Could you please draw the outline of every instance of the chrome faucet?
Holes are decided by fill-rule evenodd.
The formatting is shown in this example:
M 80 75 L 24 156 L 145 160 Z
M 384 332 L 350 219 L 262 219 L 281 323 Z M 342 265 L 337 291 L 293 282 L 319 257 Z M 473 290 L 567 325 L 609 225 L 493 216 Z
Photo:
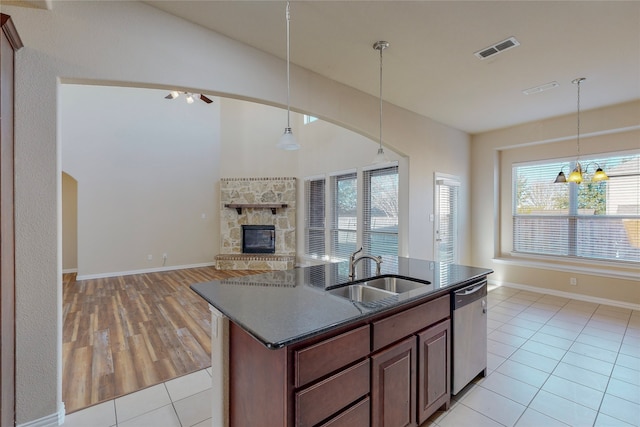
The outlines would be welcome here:
M 376 262 L 376 275 L 380 275 L 381 270 L 382 256 L 374 256 L 366 254 L 362 255 L 357 258 L 355 257 L 358 253 L 362 252 L 363 248 L 362 247 L 357 250 L 350 255 L 349 278 L 351 281 L 355 279 L 355 271 L 356 265 L 360 260 L 365 259 L 370 259 Z

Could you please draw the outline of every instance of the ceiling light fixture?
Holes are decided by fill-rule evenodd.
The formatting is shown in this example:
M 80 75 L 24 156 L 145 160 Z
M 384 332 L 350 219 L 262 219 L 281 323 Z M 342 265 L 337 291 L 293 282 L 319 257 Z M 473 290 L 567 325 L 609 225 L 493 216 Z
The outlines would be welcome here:
M 521 91 L 524 93 L 522 94 L 528 95 L 540 93 L 554 88 L 559 87 L 559 83 L 555 81 L 541 85 Z
M 191 105 L 194 101 L 194 96 L 196 96 L 202 101 L 208 104 L 212 103 L 214 101 L 202 94 L 199 95 L 187 92 L 180 92 L 173 90 L 164 98 L 172 100 L 177 98 L 181 95 L 184 95 L 187 103 Z
M 577 136 L 576 140 L 577 152 L 577 156 L 575 166 L 567 179 L 562 169 L 556 178 L 554 183 L 572 182 L 578 184 L 582 183 L 583 179 L 583 172 L 586 173 L 589 164 L 585 167 L 584 172 L 580 162 L 580 87 L 582 82 L 586 80 L 586 78 L 582 77 L 573 80 L 572 83 L 577 85 Z M 592 178 L 592 182 L 599 182 L 604 180 L 608 180 L 608 177 L 599 165 L 596 164 L 597 168 Z
M 289 151 L 298 150 L 300 146 L 293 135 L 290 123 L 290 4 L 287 0 L 285 17 L 286 17 L 287 52 L 287 125 L 283 134 L 280 138 L 277 144 L 277 148 Z
M 379 89 L 380 97 L 379 116 L 379 147 L 376 155 L 373 161 L 374 164 L 384 163 L 388 161 L 384 152 L 382 144 L 382 121 L 383 117 L 382 108 L 383 104 L 382 91 L 383 63 L 383 50 L 389 47 L 389 42 L 385 41 L 379 41 L 373 44 L 374 50 L 378 50 L 380 53 L 380 66 Z

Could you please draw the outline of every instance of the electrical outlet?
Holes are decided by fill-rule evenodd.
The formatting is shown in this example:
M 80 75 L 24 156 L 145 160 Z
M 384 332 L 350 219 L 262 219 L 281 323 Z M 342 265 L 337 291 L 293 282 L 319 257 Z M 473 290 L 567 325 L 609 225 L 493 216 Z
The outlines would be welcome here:
M 166 260 L 168 255 L 166 254 L 168 253 L 163 253 L 163 260 Z
M 149 254 L 147 257 L 148 261 L 152 261 L 153 257 L 152 254 Z
M 571 277 L 569 281 L 569 284 L 572 286 L 576 286 L 577 284 L 577 279 L 575 277 Z

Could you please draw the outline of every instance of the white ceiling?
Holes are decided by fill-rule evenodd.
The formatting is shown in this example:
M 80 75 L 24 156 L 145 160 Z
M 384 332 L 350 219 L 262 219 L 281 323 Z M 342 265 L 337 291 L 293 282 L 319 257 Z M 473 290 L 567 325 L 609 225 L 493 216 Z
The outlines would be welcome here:
M 379 53 L 371 47 L 376 40 L 390 41 L 390 47 L 384 51 L 383 97 L 386 101 L 470 133 L 475 133 L 569 113 L 576 112 L 576 86 L 570 83 L 576 77 L 588 78 L 581 86 L 581 108 L 585 110 L 640 99 L 640 1 L 333 1 L 318 0 L 291 2 L 291 62 L 372 95 L 379 96 Z M 286 58 L 285 1 L 161 1 L 145 2 L 165 11 L 282 58 Z M 474 57 L 474 52 L 512 36 L 522 45 L 482 61 Z M 521 91 L 553 81 L 560 83 L 558 88 L 532 95 L 524 95 Z

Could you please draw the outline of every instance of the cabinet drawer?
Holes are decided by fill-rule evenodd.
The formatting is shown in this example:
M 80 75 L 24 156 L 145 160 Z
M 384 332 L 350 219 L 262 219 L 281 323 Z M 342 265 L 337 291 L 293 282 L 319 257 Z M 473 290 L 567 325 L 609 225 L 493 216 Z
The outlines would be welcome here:
M 369 392 L 370 385 L 369 360 L 367 359 L 360 363 L 328 378 L 300 392 L 295 394 L 296 427 L 312 426 L 329 417 L 364 396 Z
M 370 427 L 370 398 L 368 397 L 357 404 L 323 424 L 319 427 Z
M 373 351 L 380 349 L 396 341 L 400 340 L 450 316 L 450 300 L 449 294 L 400 313 L 396 314 L 373 323 Z
M 366 325 L 350 331 L 295 352 L 294 356 L 295 376 L 295 388 L 301 387 L 313 381 L 367 356 L 370 349 L 370 332 L 369 325 Z

